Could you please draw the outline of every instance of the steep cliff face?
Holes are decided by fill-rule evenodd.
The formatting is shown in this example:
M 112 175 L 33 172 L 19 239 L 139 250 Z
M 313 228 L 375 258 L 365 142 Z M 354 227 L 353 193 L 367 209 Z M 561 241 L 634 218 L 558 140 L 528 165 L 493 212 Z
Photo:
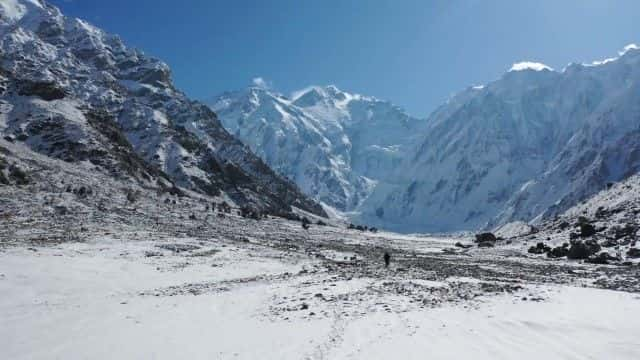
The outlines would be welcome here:
M 224 129 L 214 113 L 204 105 L 189 99 L 173 85 L 169 67 L 164 63 L 137 50 L 127 48 L 117 36 L 108 34 L 79 19 L 65 17 L 57 8 L 38 0 L 7 0 L 0 3 L 0 133 L 18 141 L 23 141 L 38 152 L 70 161 L 90 161 L 120 176 L 130 176 L 141 181 L 156 183 L 160 177 L 167 187 L 174 183 L 182 187 L 213 195 L 223 192 L 240 204 L 248 204 L 273 211 L 287 211 L 291 205 L 319 214 L 325 214 L 321 207 L 299 191 L 295 184 L 280 177 L 246 147 Z
M 561 71 L 555 71 L 541 64 L 518 64 L 500 79 L 485 86 L 469 88 L 453 98 L 430 116 L 421 143 L 413 149 L 395 174 L 398 181 L 389 186 L 377 188 L 362 206 L 361 219 L 405 231 L 443 231 L 478 228 L 518 220 L 532 220 L 559 213 L 603 188 L 607 182 L 621 180 L 638 171 L 638 148 L 640 124 L 640 50 L 631 44 L 617 58 L 592 64 L 573 64 Z
M 277 171 L 295 181 L 306 193 L 339 209 L 349 211 L 354 220 L 400 231 L 447 231 L 483 228 L 515 220 L 529 221 L 557 214 L 602 189 L 607 182 L 622 180 L 638 171 L 640 56 L 640 50 L 631 44 L 616 58 L 590 64 L 571 64 L 560 72 L 538 63 L 519 63 L 497 80 L 484 86 L 470 87 L 455 96 L 422 121 L 412 118 L 390 103 L 341 91 L 333 86 L 307 88 L 288 98 L 270 90 L 254 87 L 244 91 L 223 94 L 209 104 L 218 112 L 225 127 L 236 135 Z
M 344 92 L 333 86 L 320 87 L 314 86 L 294 93 L 290 98 L 268 89 L 253 86 L 242 91 L 224 93 L 210 101 L 211 108 L 218 114 L 225 128 L 235 135 L 278 172 L 296 182 L 304 192 L 327 204 L 344 211 L 355 211 L 378 184 L 388 181 L 409 145 L 417 136 L 424 122 L 409 116 L 401 109 L 388 102 L 365 96 Z

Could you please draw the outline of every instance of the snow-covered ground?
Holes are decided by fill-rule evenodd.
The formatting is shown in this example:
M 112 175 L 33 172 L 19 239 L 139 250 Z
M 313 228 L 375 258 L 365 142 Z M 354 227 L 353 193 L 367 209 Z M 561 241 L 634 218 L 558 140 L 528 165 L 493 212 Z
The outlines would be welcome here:
M 176 358 L 209 359 L 391 359 L 465 359 L 636 359 L 640 357 L 639 321 L 640 299 L 639 294 L 581 287 L 522 283 L 516 292 L 483 293 L 464 301 L 448 301 L 438 305 L 414 305 L 410 296 L 396 292 L 374 291 L 391 279 L 369 277 L 342 279 L 324 269 L 320 260 L 298 255 L 284 256 L 281 251 L 255 246 L 238 246 L 222 241 L 202 242 L 192 238 L 177 238 L 154 241 L 151 234 L 122 234 L 118 240 L 113 236 L 103 236 L 91 241 L 36 248 L 12 247 L 0 253 L 0 346 L 6 359 L 172 359 Z M 433 295 L 455 283 L 480 283 L 481 279 L 452 277 L 439 281 L 412 279 L 404 282 Z M 195 245 L 198 249 L 176 252 L 157 247 L 168 243 Z
M 606 192 L 535 232 L 517 237 L 523 224 L 507 227 L 495 247 L 462 247 L 472 244 L 470 236 L 399 235 L 387 232 L 358 231 L 336 221 L 322 227 L 313 217 L 308 230 L 299 222 L 270 216 L 256 220 L 239 216 L 235 203 L 230 213 L 220 209 L 221 199 L 185 191 L 183 197 L 110 176 L 88 162 L 70 163 L 37 154 L 21 144 L 0 140 L 2 162 L 24 170 L 24 181 L 18 184 L 16 174 L 9 176 L 11 183 L 0 187 L 0 359 L 204 358 L 209 359 L 374 359 L 378 358 L 571 359 L 635 359 L 640 357 L 637 314 L 640 309 L 640 267 L 635 259 L 626 265 L 620 259 L 604 266 L 526 252 L 537 241 L 566 242 L 575 228 L 576 216 L 585 216 L 598 227 L 637 221 L 637 177 Z M 388 269 L 381 259 L 386 251 L 392 256 Z M 593 237 L 605 245 L 605 230 Z M 127 199 L 130 192 L 139 193 L 135 202 Z M 624 251 L 636 247 L 629 242 Z M 562 221 L 570 224 L 560 231 Z

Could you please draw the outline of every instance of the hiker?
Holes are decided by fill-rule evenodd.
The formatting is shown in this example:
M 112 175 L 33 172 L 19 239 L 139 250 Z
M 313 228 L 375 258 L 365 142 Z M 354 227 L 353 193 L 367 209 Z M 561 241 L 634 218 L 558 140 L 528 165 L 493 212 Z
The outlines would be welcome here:
M 387 252 L 385 252 L 383 258 L 384 258 L 385 266 L 386 267 L 388 267 L 390 263 L 390 254 Z

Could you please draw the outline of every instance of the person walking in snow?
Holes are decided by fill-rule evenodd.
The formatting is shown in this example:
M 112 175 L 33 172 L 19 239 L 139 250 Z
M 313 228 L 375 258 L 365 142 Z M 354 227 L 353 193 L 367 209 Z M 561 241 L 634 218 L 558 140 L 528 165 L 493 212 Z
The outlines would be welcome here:
M 385 267 L 387 267 L 388 269 L 390 262 L 390 254 L 387 252 L 385 252 L 383 258 L 385 263 Z

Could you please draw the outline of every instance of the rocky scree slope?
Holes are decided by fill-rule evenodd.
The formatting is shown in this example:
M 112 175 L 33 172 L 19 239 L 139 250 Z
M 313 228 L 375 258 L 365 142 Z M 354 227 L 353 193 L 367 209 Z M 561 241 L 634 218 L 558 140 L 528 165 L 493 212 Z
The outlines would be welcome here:
M 56 7 L 39 0 L 7 0 L 0 3 L 0 134 L 11 141 L 23 142 L 34 151 L 70 162 L 90 162 L 116 177 L 126 177 L 148 185 L 176 191 L 175 185 L 210 195 L 226 194 L 236 202 L 272 212 L 289 212 L 291 205 L 324 216 L 323 208 L 298 190 L 294 184 L 280 177 L 246 147 L 223 129 L 214 112 L 202 104 L 191 100 L 173 86 L 169 68 L 165 63 L 125 46 L 117 36 L 110 35 L 82 20 L 66 17 Z
M 495 243 L 499 245 L 506 243 L 523 244 L 529 247 L 527 252 L 536 256 L 544 256 L 548 258 L 566 258 L 599 264 L 636 265 L 640 262 L 640 249 L 637 244 L 640 239 L 640 175 L 634 175 L 622 182 L 615 184 L 608 184 L 608 188 L 598 193 L 587 200 L 576 205 L 560 215 L 542 222 L 538 226 L 520 227 L 519 233 L 503 234 L 500 228 L 497 233 L 501 239 Z M 505 225 L 503 229 L 511 226 Z

